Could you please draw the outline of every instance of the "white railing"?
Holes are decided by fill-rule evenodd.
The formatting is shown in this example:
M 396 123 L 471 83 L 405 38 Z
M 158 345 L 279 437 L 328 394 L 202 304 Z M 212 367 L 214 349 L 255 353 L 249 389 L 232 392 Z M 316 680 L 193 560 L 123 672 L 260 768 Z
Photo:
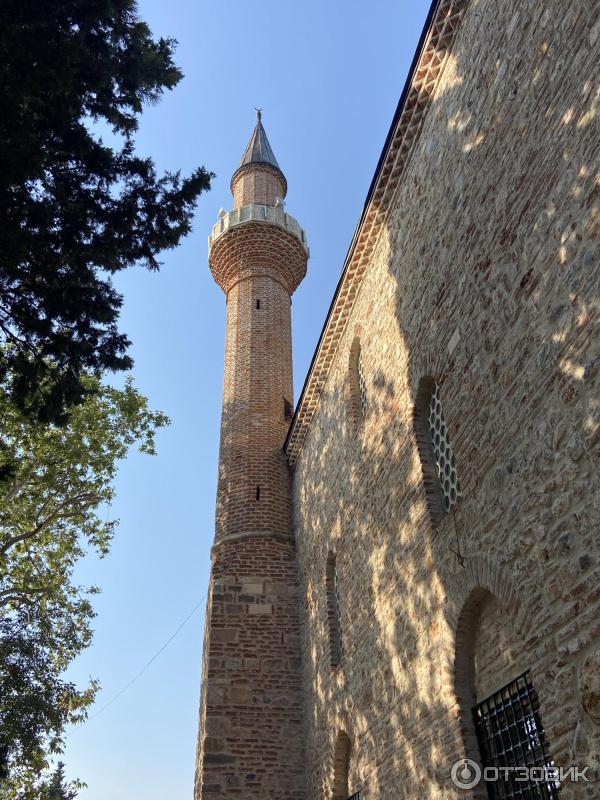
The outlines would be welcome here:
M 226 213 L 222 212 L 218 221 L 213 227 L 211 234 L 208 238 L 209 251 L 216 240 L 227 231 L 232 228 L 247 222 L 258 221 L 279 225 L 290 233 L 297 237 L 308 254 L 309 250 L 305 233 L 297 221 L 290 215 L 286 213 L 282 205 L 271 206 L 252 204 Z

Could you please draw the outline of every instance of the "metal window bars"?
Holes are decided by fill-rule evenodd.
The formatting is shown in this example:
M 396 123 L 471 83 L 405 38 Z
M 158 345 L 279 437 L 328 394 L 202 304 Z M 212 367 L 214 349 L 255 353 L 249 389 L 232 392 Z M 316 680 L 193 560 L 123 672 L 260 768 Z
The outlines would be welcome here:
M 529 670 L 474 707 L 473 714 L 483 767 L 495 767 L 500 769 L 498 780 L 485 782 L 490 800 L 553 800 L 558 797 L 559 785 L 557 780 L 553 780 L 554 763 L 547 749 L 544 729 L 541 721 L 538 695 L 531 682 Z M 534 780 L 515 770 L 502 771 L 506 768 L 529 767 L 545 768 L 549 771 L 543 774 L 541 780 Z
M 447 426 L 444 418 L 439 388 L 436 384 L 430 398 L 427 416 L 427 420 L 438 477 L 444 500 L 445 509 L 447 513 L 458 502 L 461 493 L 456 468 L 455 460 L 450 441 Z

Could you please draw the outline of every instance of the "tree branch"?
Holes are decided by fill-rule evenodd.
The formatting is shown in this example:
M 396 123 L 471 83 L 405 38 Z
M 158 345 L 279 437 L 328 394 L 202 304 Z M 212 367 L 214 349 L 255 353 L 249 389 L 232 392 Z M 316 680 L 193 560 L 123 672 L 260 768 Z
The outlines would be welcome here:
M 91 493 L 82 493 L 71 498 L 68 498 L 61 502 L 55 510 L 44 518 L 32 529 L 11 537 L 8 540 L 5 544 L 0 547 L 0 554 L 5 555 L 7 551 L 17 544 L 30 540 L 39 534 L 53 522 L 59 519 L 73 518 L 79 516 L 92 506 L 102 501 L 102 495 Z M 66 511 L 67 508 L 74 503 L 80 503 L 79 507 L 71 511 Z
M 0 592 L 0 607 L 4 607 L 15 602 L 31 604 L 35 601 L 35 597 L 44 594 L 48 594 L 52 591 L 50 586 L 36 588 L 14 587 Z

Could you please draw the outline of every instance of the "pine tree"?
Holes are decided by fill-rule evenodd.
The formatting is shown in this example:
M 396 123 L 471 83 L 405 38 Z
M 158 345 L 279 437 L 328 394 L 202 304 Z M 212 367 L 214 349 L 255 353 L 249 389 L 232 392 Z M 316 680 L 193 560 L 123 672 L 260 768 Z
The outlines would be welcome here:
M 49 782 L 47 792 L 43 800 L 74 800 L 77 796 L 77 790 L 71 785 L 67 784 L 64 772 L 64 762 L 58 762 L 57 766 Z
M 131 367 L 127 336 L 117 328 L 122 298 L 111 283 L 111 275 L 138 263 L 157 270 L 159 253 L 174 246 L 189 232 L 193 210 L 200 193 L 209 188 L 211 174 L 201 167 L 185 178 L 176 173 L 159 176 L 151 159 L 136 154 L 133 139 L 144 104 L 158 101 L 165 89 L 172 89 L 183 77 L 173 61 L 174 40 L 153 38 L 147 24 L 138 18 L 135 0 L 4 0 L 0 5 L 0 280 L 0 345 L 0 380 L 9 385 L 11 396 L 22 411 L 43 421 L 65 422 L 65 408 L 80 402 L 85 394 L 81 379 L 85 371 L 121 370 Z M 103 143 L 97 132 L 99 124 L 111 131 L 112 147 Z

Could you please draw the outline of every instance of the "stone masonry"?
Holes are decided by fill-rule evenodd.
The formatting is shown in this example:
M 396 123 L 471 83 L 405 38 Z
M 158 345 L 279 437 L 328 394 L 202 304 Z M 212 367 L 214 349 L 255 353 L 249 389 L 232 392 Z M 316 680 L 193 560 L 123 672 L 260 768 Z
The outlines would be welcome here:
M 485 789 L 460 793 L 450 782 L 450 766 L 464 755 L 480 760 L 471 712 L 473 705 L 528 669 L 538 694 L 548 748 L 557 765 L 589 765 L 590 783 L 564 783 L 560 796 L 572 800 L 600 797 L 600 482 L 600 244 L 600 3 L 566 0 L 454 0 L 436 5 L 394 124 L 286 444 L 293 466 L 293 505 L 302 601 L 303 686 L 307 800 L 338 798 L 339 741 L 349 739 L 347 795 L 360 791 L 361 800 L 486 797 Z M 419 387 L 425 378 L 439 385 L 462 493 L 454 512 L 432 521 L 415 427 Z M 339 667 L 331 668 L 326 569 L 334 554 L 344 653 Z M 358 338 L 367 397 L 366 415 L 355 425 L 350 354 Z
M 307 251 L 304 234 L 282 205 L 286 181 L 257 131 L 232 182 L 234 211 L 222 215 L 211 236 L 210 268 L 227 295 L 227 341 L 216 533 L 205 646 L 196 800 L 217 797 L 251 800 L 344 800 L 356 793 L 363 800 L 484 800 L 484 784 L 461 792 L 450 782 L 451 765 L 466 757 L 482 763 L 472 708 L 527 671 L 538 697 L 548 752 L 557 765 L 588 767 L 588 782 L 563 782 L 559 796 L 565 800 L 593 800 L 600 790 L 600 0 L 435 0 L 372 184 L 323 333 L 292 421 L 289 297 L 304 275 Z M 432 391 L 439 396 L 451 447 L 445 454 L 461 485 L 457 502 L 445 511 L 431 433 L 423 428 Z

